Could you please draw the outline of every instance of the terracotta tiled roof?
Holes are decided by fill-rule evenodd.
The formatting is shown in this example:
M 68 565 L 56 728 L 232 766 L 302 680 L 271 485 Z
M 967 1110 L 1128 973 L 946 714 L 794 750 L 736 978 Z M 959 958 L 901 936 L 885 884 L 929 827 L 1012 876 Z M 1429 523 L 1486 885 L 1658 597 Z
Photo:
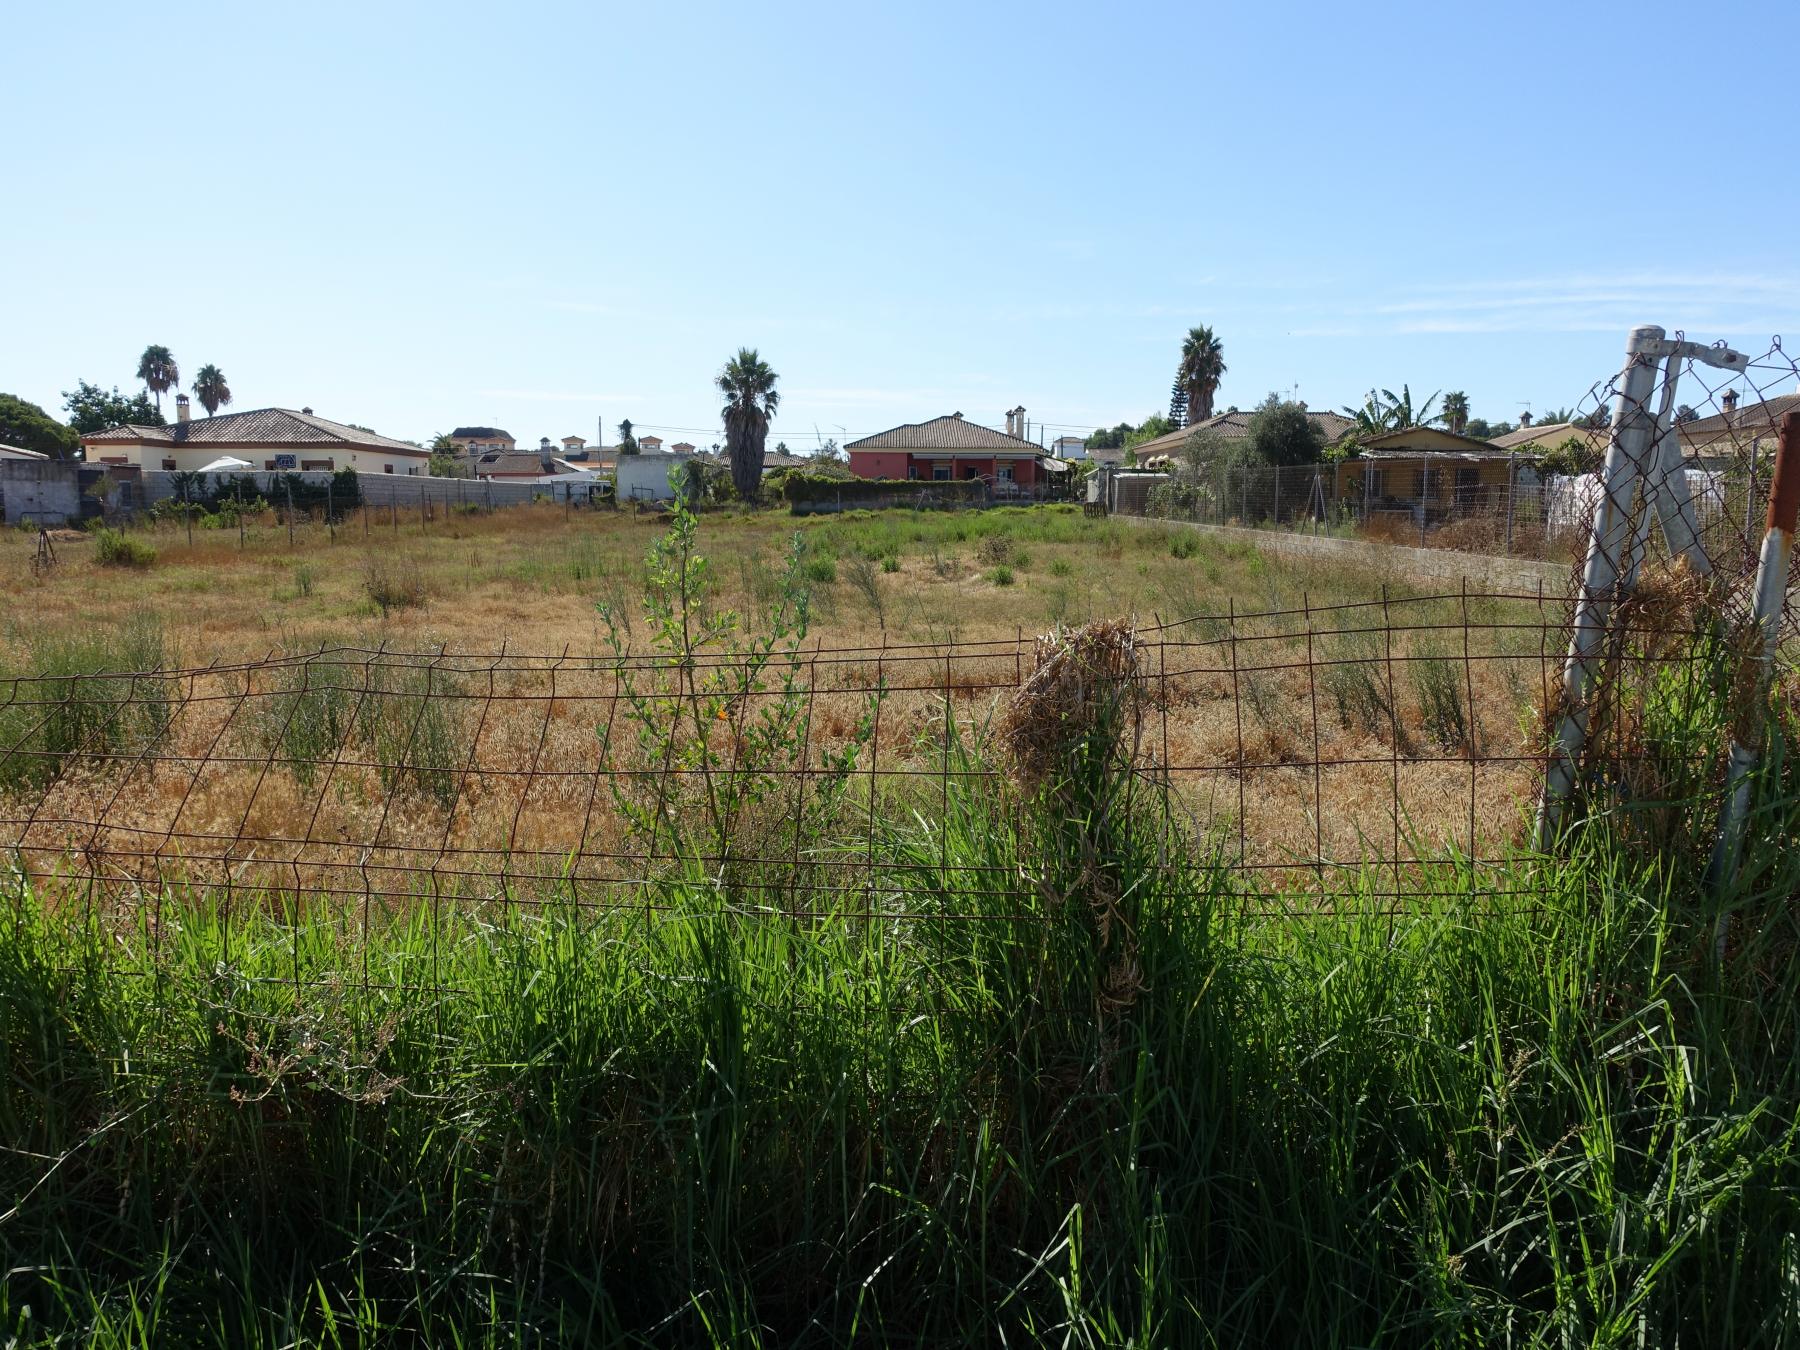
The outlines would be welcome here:
M 1800 409 L 1800 392 L 1752 402 L 1743 402 L 1730 414 L 1721 413 L 1680 424 L 1680 439 L 1689 447 L 1710 445 L 1725 446 L 1741 443 L 1747 448 L 1752 438 L 1773 435 L 1788 412 Z
M 1222 413 L 1143 443 L 1134 447 L 1140 461 L 1146 456 L 1177 453 L 1192 434 L 1202 431 L 1227 440 L 1243 439 L 1249 436 L 1249 423 L 1254 410 L 1235 410 Z M 1336 444 L 1355 426 L 1353 420 L 1335 412 L 1308 410 L 1308 417 L 1323 433 L 1327 444 Z
M 1473 453 L 1504 452 L 1505 447 L 1496 447 L 1491 443 L 1436 427 L 1413 426 L 1390 431 L 1363 441 L 1361 446 L 1365 452 L 1402 451 L 1416 453 L 1422 450 Z M 1413 445 L 1403 444 L 1407 439 L 1422 443 Z
M 1553 447 L 1572 437 L 1584 439 L 1591 434 L 1589 429 L 1570 423 L 1553 423 L 1520 428 L 1490 439 L 1487 444 L 1497 449 L 1511 450 L 1538 445 Z
M 307 413 L 287 409 L 271 408 L 228 414 L 154 427 L 125 425 L 82 437 L 84 445 L 101 446 L 127 444 L 363 448 L 428 457 L 429 452 L 417 446 Z
M 845 451 L 891 449 L 918 450 L 1002 450 L 1044 452 L 1038 444 L 966 420 L 956 415 L 946 415 L 918 424 L 907 424 L 846 444 Z

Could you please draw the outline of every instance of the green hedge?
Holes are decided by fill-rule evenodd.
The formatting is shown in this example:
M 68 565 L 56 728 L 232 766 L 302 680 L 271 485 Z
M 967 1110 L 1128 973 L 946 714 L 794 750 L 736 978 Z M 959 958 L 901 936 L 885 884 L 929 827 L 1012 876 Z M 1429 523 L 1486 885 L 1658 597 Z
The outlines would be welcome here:
M 824 475 L 789 472 L 783 476 L 780 486 L 781 497 L 794 507 L 825 503 L 860 506 L 903 498 L 915 505 L 974 505 L 987 501 L 987 485 L 979 480 L 893 480 L 833 477 Z

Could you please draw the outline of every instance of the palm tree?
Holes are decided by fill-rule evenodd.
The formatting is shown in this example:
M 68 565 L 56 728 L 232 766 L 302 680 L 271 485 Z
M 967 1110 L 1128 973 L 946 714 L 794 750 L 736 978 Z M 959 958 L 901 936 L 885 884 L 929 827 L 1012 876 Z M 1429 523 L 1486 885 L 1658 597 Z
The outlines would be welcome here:
M 215 365 L 207 364 L 200 369 L 192 386 L 192 391 L 206 411 L 210 418 L 219 407 L 231 404 L 232 395 L 222 371 Z
M 618 424 L 617 433 L 618 442 L 615 451 L 616 455 L 631 456 L 640 454 L 640 446 L 634 434 L 632 421 L 625 419 Z
M 159 413 L 161 394 L 170 388 L 178 386 L 180 377 L 177 362 L 168 348 L 160 345 L 151 345 L 145 349 L 140 359 L 137 375 L 155 397 Z
M 1213 402 L 1223 375 L 1227 369 L 1222 357 L 1222 342 L 1207 325 L 1191 328 L 1183 343 L 1176 381 L 1186 392 L 1185 420 L 1190 424 L 1208 419 L 1213 415 Z
M 1444 395 L 1441 410 L 1441 418 L 1449 431 L 1460 435 L 1464 433 L 1470 419 L 1469 401 L 1465 391 L 1452 391 Z
M 1408 385 L 1403 384 L 1401 395 L 1390 390 L 1370 391 L 1362 407 L 1345 406 L 1341 411 L 1355 423 L 1355 431 L 1360 439 L 1416 426 L 1427 426 L 1442 419 L 1443 414 L 1432 413 L 1432 406 L 1439 396 L 1435 393 L 1415 409 Z
M 733 482 L 740 499 L 749 502 L 759 499 L 764 451 L 770 420 L 780 401 L 775 387 L 778 377 L 755 349 L 741 348 L 716 378 L 716 386 L 727 398 L 722 414 L 726 432 L 726 445 Z

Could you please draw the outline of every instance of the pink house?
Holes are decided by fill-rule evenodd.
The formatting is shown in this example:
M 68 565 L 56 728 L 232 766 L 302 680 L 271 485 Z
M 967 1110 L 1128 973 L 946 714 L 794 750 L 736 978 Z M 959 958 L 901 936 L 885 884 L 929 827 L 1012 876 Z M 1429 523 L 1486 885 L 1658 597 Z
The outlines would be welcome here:
M 904 425 L 846 444 L 851 471 L 859 477 L 874 479 L 918 479 L 942 481 L 980 479 L 1002 494 L 1011 491 L 1034 493 L 1044 482 L 1040 461 L 1045 451 L 1031 441 L 965 420 L 959 412 L 921 423 Z

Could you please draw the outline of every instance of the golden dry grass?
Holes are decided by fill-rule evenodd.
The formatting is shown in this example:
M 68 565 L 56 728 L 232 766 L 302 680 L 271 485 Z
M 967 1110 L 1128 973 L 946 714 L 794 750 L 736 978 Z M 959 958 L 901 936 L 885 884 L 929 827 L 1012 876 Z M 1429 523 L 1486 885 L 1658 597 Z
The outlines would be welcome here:
M 43 632 L 157 620 L 186 673 L 170 688 L 175 715 L 154 754 L 75 766 L 41 797 L 17 798 L 0 808 L 0 823 L 39 869 L 139 880 L 176 871 L 211 884 L 366 893 L 438 894 L 520 877 L 632 882 L 645 868 L 623 845 L 598 748 L 619 727 L 616 678 L 599 660 L 605 634 L 597 601 L 629 617 L 642 593 L 642 558 L 663 526 L 659 517 L 544 507 L 419 521 L 353 520 L 335 534 L 303 526 L 293 547 L 273 520 L 232 531 L 158 531 L 155 567 L 127 574 L 99 567 L 71 540 L 49 576 L 32 576 L 30 535 L 0 538 L 8 619 L 0 638 L 8 668 L 21 672 Z M 768 599 L 788 540 L 798 531 L 815 559 L 836 558 L 838 579 L 815 581 L 807 752 L 820 755 L 849 743 L 877 685 L 887 688 L 858 800 L 917 786 L 943 765 L 945 701 L 967 728 L 989 727 L 1032 665 L 1032 634 L 1096 618 L 1135 623 L 1143 651 L 1140 748 L 1147 766 L 1168 777 L 1199 833 L 1221 835 L 1249 861 L 1309 889 L 1329 862 L 1491 848 L 1514 833 L 1532 774 L 1530 717 L 1559 648 L 1534 606 L 1472 598 L 1424 599 L 1402 578 L 1284 562 L 1207 538 L 1171 553 L 1172 534 L 1035 509 L 960 517 L 892 515 L 800 521 L 775 513 L 709 515 L 700 532 L 727 604 L 754 615 Z M 295 712 L 291 669 L 211 669 L 324 647 L 357 648 L 299 678 L 338 685 L 356 706 L 396 708 L 400 727 L 428 700 L 438 756 L 396 777 L 393 763 L 422 757 L 403 735 L 383 745 L 343 739 L 297 768 L 280 723 Z M 1414 673 L 1432 662 L 1441 682 L 1454 677 L 1473 730 L 1459 742 L 1432 728 L 1429 694 Z M 380 652 L 445 653 L 413 693 L 371 685 Z M 416 583 L 425 603 L 382 610 L 369 596 L 374 572 Z M 857 553 L 889 560 L 877 574 L 880 611 L 843 574 Z M 1339 706 L 1335 669 L 1364 673 L 1362 719 Z M 998 585 L 980 559 L 1005 551 L 1014 580 Z

